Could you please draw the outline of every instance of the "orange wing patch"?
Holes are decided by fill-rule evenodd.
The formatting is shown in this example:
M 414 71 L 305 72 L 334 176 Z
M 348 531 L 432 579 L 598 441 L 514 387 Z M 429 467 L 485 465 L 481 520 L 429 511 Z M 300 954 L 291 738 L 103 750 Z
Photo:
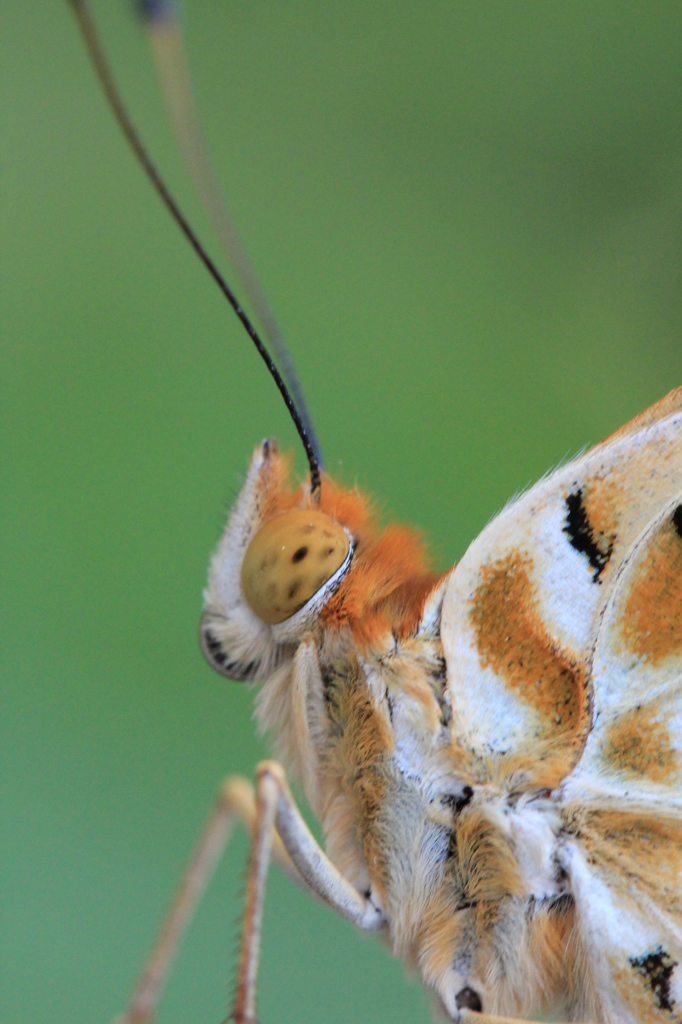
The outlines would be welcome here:
M 663 659 L 678 652 L 682 646 L 682 506 L 678 506 L 667 524 L 653 540 L 647 561 L 640 566 L 640 571 L 634 575 L 623 613 L 621 634 L 623 641 L 629 650 L 655 665 Z
M 553 740 L 555 755 L 569 747 L 580 747 L 589 725 L 587 684 L 584 667 L 568 652 L 561 649 L 547 632 L 537 604 L 531 579 L 532 563 L 531 558 L 516 551 L 481 569 L 481 580 L 473 599 L 470 614 L 481 666 L 492 670 L 518 696 L 539 714 L 535 740 Z
M 679 777 L 679 766 L 676 753 L 671 744 L 671 738 L 665 723 L 665 714 L 658 712 L 654 705 L 639 706 L 619 716 L 609 728 L 603 742 L 602 755 L 606 767 L 626 776 L 646 778 L 655 783 L 673 782 Z
M 584 677 L 581 669 L 567 656 L 558 650 L 546 630 L 533 597 L 533 588 L 530 578 L 532 559 L 514 551 L 504 558 L 482 569 L 481 580 L 473 601 L 471 619 L 475 626 L 478 649 L 482 667 L 490 667 L 520 696 L 534 707 L 553 730 L 571 729 L 578 712 L 576 693 L 584 687 Z

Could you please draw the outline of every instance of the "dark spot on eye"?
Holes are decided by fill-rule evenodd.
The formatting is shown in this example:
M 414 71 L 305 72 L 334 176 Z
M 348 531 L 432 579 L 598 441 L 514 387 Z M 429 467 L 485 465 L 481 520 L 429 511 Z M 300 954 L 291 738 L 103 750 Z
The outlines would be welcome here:
M 296 564 L 302 561 L 307 555 L 309 549 L 305 546 L 300 546 L 295 552 L 292 557 L 292 562 Z
M 670 993 L 670 983 L 673 972 L 678 963 L 659 945 L 651 952 L 639 958 L 630 958 L 630 963 L 637 972 L 649 981 L 658 1008 L 672 1012 L 675 1002 Z
M 466 1009 L 478 1012 L 482 1012 L 482 1005 L 481 1000 L 477 993 L 469 987 L 465 987 L 455 996 L 455 1004 L 457 1009 Z
M 672 520 L 677 533 L 680 538 L 682 538 L 682 503 L 675 508 L 673 513 Z
M 567 512 L 565 524 L 562 530 L 568 536 L 570 543 L 578 552 L 586 555 L 590 565 L 594 571 L 593 582 L 600 582 L 599 578 L 609 561 L 613 552 L 614 540 L 610 541 L 606 549 L 598 545 L 592 525 L 589 521 L 584 503 L 582 488 L 578 488 L 566 497 L 566 506 Z

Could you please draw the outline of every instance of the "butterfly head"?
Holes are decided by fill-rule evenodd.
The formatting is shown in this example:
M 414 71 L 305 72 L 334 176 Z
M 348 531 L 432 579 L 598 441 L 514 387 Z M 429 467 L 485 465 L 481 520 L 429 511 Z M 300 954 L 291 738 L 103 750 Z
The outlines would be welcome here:
M 361 645 L 380 633 L 387 633 L 418 614 L 425 594 L 434 585 L 420 537 L 409 529 L 393 526 L 381 531 L 369 500 L 356 489 L 342 489 L 325 476 L 320 501 L 312 500 L 308 483 L 296 488 L 290 485 L 290 459 L 280 454 L 275 442 L 265 440 L 255 451 L 245 483 L 228 520 L 227 527 L 211 563 L 201 626 L 201 645 L 204 653 L 213 668 L 232 679 L 265 678 L 303 636 L 325 628 L 349 631 Z

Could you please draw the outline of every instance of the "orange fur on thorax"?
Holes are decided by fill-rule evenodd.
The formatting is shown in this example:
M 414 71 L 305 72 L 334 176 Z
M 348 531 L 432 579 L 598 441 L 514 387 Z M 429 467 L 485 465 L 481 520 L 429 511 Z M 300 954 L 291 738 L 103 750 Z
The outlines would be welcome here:
M 368 647 L 392 628 L 399 637 L 412 632 L 418 627 L 426 597 L 438 580 L 431 568 L 427 551 L 421 534 L 407 527 L 394 525 L 380 529 L 376 514 L 367 497 L 356 490 L 344 491 L 325 479 L 322 491 L 322 509 L 348 528 L 354 536 L 355 550 L 353 567 L 338 592 L 327 604 L 322 614 L 322 621 L 330 627 L 349 625 L 360 648 Z

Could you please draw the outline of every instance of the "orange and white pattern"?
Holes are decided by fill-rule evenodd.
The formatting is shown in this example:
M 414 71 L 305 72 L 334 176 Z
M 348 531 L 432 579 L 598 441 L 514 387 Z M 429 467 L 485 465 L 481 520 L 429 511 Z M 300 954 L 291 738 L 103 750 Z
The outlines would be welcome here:
M 284 621 L 269 624 L 248 605 L 240 582 L 245 553 L 263 526 L 280 516 L 276 532 L 287 530 L 287 513 L 310 507 L 307 489 L 289 490 L 287 465 L 270 443 L 260 446 L 211 568 L 202 633 L 205 654 L 218 670 L 233 678 L 265 679 L 257 695 L 257 716 L 291 775 L 300 780 L 325 832 L 327 852 L 340 870 L 383 913 L 393 951 L 418 967 L 453 1020 L 464 1010 L 518 1017 L 551 1011 L 571 1020 L 631 1024 L 682 1022 L 682 524 L 682 389 L 673 393 L 591 451 L 546 478 L 501 512 L 475 540 L 457 566 L 441 577 L 432 572 L 420 535 L 402 527 L 381 528 L 367 498 L 324 481 L 319 513 L 344 529 L 350 544 L 342 574 Z M 299 581 L 294 565 L 281 577 L 308 596 L 311 567 Z

